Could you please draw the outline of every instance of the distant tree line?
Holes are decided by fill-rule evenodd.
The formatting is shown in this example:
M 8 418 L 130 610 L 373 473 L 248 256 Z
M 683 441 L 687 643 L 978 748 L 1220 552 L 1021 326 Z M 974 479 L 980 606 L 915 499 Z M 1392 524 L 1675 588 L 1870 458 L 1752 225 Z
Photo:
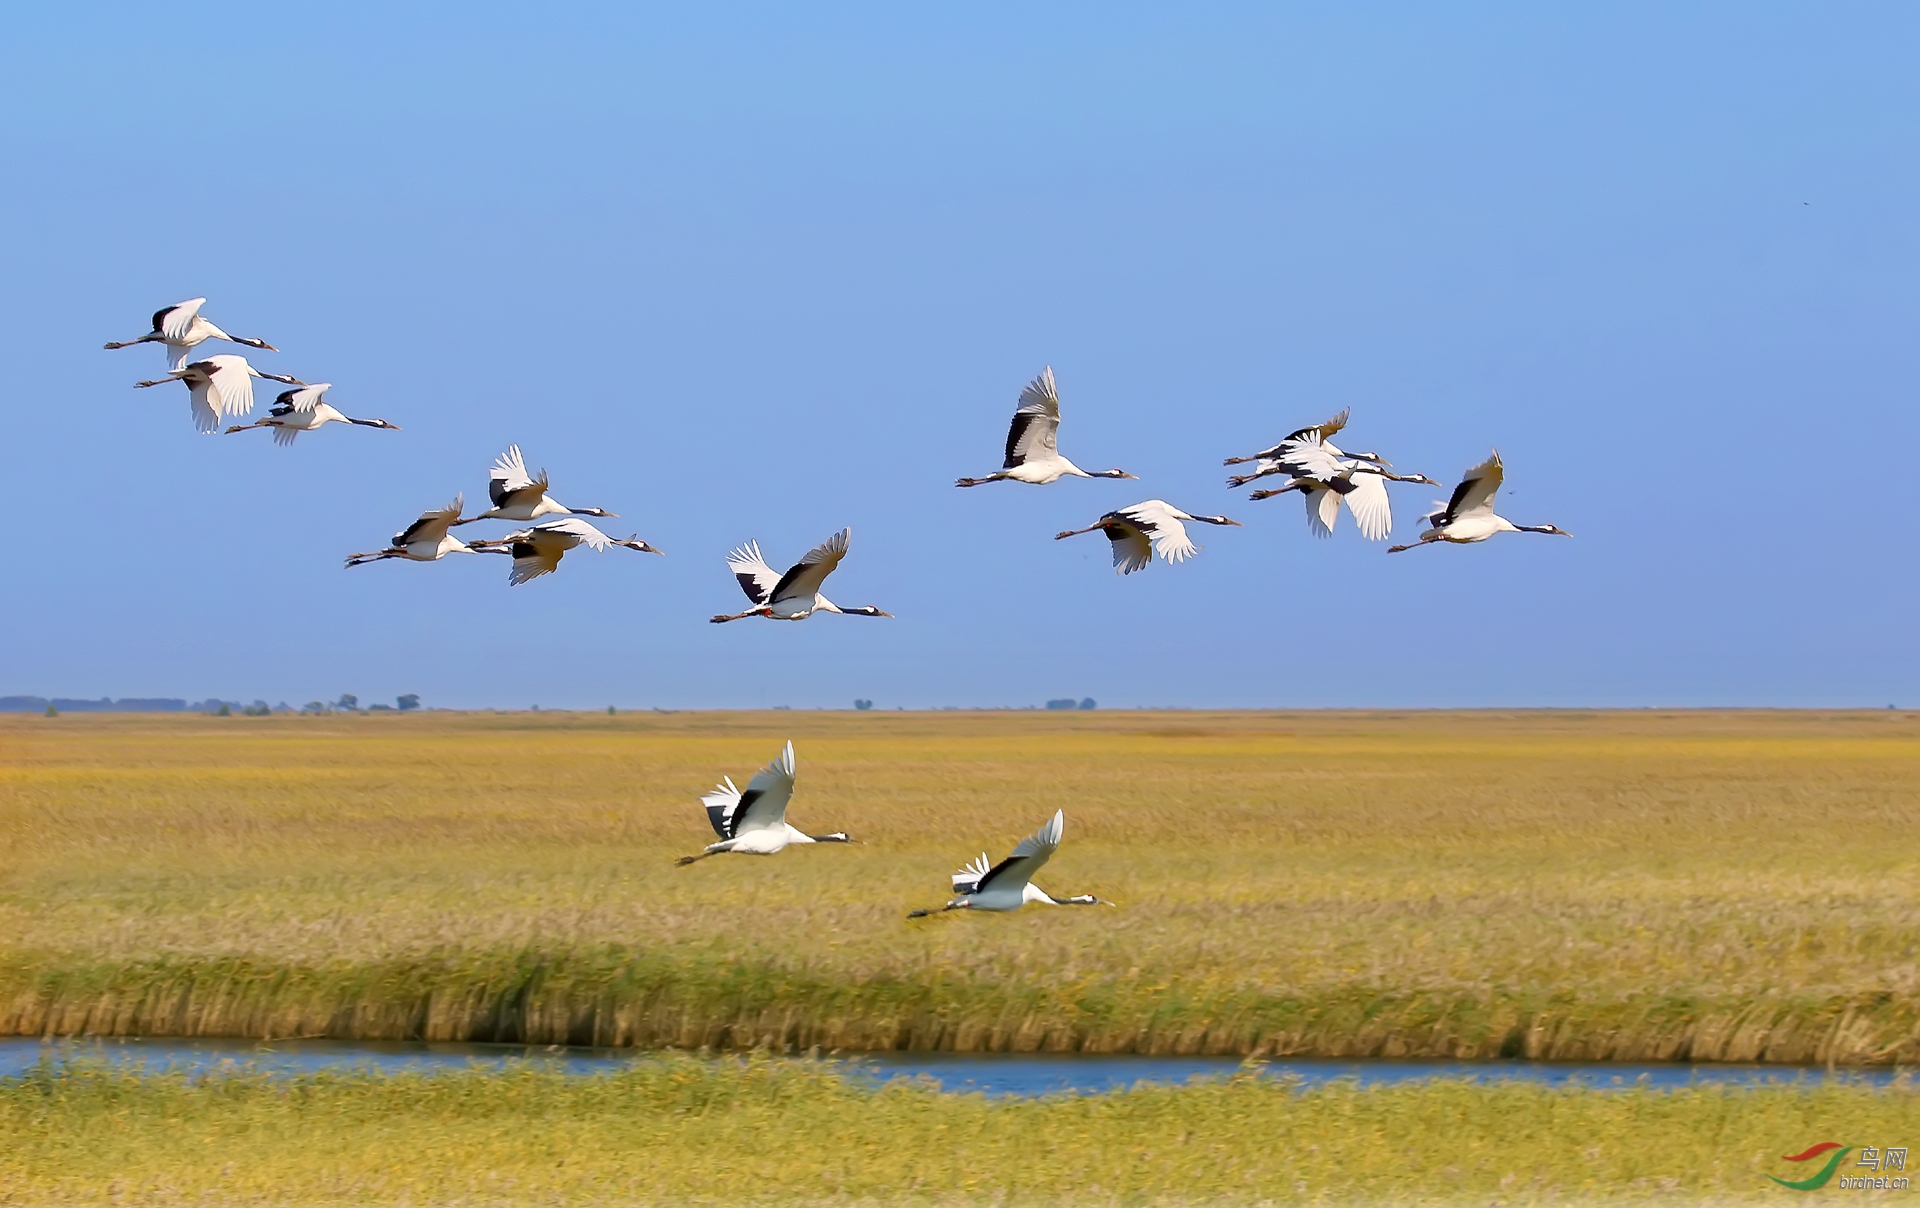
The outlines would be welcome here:
M 250 704 L 214 697 L 190 703 L 183 698 L 124 698 L 116 700 L 104 697 L 97 700 L 16 695 L 0 697 L 0 713 L 38 713 L 53 716 L 63 713 L 150 712 L 196 712 L 222 716 L 265 716 L 276 713 L 294 713 L 294 708 L 285 702 L 271 706 L 261 699 Z M 313 700 L 300 709 L 300 713 L 362 712 L 356 695 L 344 694 L 333 705 Z M 409 711 L 421 708 L 419 695 L 410 693 L 398 696 L 394 705 L 379 703 L 369 706 L 369 710 Z

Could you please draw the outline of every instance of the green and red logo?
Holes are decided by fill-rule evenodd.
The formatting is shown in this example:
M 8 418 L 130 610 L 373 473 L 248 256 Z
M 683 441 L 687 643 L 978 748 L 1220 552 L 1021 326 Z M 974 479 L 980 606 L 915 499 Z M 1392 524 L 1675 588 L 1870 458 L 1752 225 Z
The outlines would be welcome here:
M 1798 1154 L 1783 1156 L 1783 1160 L 1791 1162 L 1807 1162 L 1825 1154 L 1832 1153 L 1820 1169 L 1809 1177 L 1798 1180 L 1789 1180 L 1770 1175 L 1766 1176 L 1781 1186 L 1796 1190 L 1809 1191 L 1823 1187 L 1830 1181 L 1843 1159 L 1854 1147 L 1829 1141 L 1817 1144 Z

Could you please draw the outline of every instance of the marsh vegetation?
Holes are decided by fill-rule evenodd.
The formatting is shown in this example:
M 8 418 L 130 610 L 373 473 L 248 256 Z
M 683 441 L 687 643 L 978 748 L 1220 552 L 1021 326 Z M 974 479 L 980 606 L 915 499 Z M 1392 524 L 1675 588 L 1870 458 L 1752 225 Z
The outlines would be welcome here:
M 460 714 L 239 718 L 115 715 L 0 720 L 0 1030 L 15 1033 L 474 1039 L 787 1050 L 895 1048 L 1876 1062 L 1920 1060 L 1920 721 L 1899 713 L 1139 713 L 1063 710 L 1018 713 Z M 795 824 L 849 830 L 861 843 L 671 866 L 709 840 L 696 795 L 762 764 L 790 737 L 800 754 Z M 1065 806 L 1068 838 L 1041 880 L 1053 892 L 1095 892 L 1124 908 L 905 921 L 907 910 L 944 901 L 947 873 L 982 848 L 995 852 Z
M 1600 1091 L 1442 1082 L 1359 1089 L 1347 1084 L 1304 1090 L 1253 1078 L 1089 1097 L 997 1102 L 902 1084 L 871 1091 L 811 1062 L 678 1058 L 584 1079 L 536 1070 L 408 1076 L 141 1078 L 100 1070 L 50 1071 L 0 1087 L 0 1202 L 411 1204 L 778 1202 L 1160 1204 L 1318 1201 L 1542 1202 L 1753 1198 L 1773 1189 L 1765 1174 L 1794 1173 L 1779 1155 L 1839 1133 L 1883 1143 L 1912 1139 L 1912 1093 L 1833 1085 L 1802 1091 Z

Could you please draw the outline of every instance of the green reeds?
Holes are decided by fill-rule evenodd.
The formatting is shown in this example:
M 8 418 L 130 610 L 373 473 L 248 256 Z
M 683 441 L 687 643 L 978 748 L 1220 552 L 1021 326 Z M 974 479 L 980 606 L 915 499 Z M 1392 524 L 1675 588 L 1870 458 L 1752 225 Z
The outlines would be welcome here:
M 1041 1052 L 1612 1061 L 1691 1061 L 1853 1065 L 1920 1064 L 1920 1003 L 1886 994 L 1848 1000 L 1642 998 L 1611 1002 L 1487 992 L 1476 996 L 1325 989 L 1312 998 L 1284 998 L 1234 990 L 1182 994 L 1118 982 L 1072 987 L 977 982 L 960 977 L 855 981 L 786 969 L 770 961 L 747 966 L 607 950 L 591 953 L 537 952 L 474 954 L 333 968 L 300 968 L 229 958 L 78 968 L 1 968 L 0 1034 L 40 1036 L 149 1036 L 461 1041 L 715 1050 Z

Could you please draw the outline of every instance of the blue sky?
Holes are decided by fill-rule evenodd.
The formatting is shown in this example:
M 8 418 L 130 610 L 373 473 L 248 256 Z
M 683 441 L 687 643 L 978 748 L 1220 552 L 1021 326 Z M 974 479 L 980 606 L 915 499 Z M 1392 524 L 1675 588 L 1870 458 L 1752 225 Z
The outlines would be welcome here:
M 331 6 L 211 6 L 165 21 L 149 6 L 29 6 L 0 15 L 0 215 L 15 527 L 0 694 L 378 699 L 409 691 L 457 707 L 1016 705 L 1089 694 L 1105 705 L 1877 705 L 1920 702 L 1910 530 L 1920 282 L 1914 11 L 1894 5 L 1324 6 Z M 1575 532 L 1389 556 L 1350 529 L 1315 542 L 1294 499 L 1255 503 L 1225 488 L 1220 460 L 1351 405 L 1353 446 L 1449 482 L 1497 445 L 1509 469 L 1503 514 Z M 517 441 L 564 501 L 605 505 L 668 556 L 572 554 L 558 574 L 509 590 L 501 558 L 341 568 L 432 504 L 483 497 L 487 463 Z M 182 389 L 130 390 L 160 367 L 158 350 L 102 351 L 161 305 L 198 294 L 216 322 L 280 345 L 256 364 L 333 385 L 332 401 L 405 430 L 329 429 L 281 450 L 260 433 L 208 439 L 192 431 Z M 830 593 L 898 616 L 707 625 L 742 603 L 721 559 L 751 536 L 780 564 L 847 524 L 854 546 Z M 951 487 L 994 467 L 1019 387 L 1050 362 L 1064 398 L 1063 450 L 1086 466 L 1124 465 L 1142 481 Z M 1199 560 L 1118 579 L 1097 536 L 1055 544 L 1051 534 L 1149 496 L 1247 522 L 1203 533 Z M 1395 488 L 1399 539 L 1435 491 Z

